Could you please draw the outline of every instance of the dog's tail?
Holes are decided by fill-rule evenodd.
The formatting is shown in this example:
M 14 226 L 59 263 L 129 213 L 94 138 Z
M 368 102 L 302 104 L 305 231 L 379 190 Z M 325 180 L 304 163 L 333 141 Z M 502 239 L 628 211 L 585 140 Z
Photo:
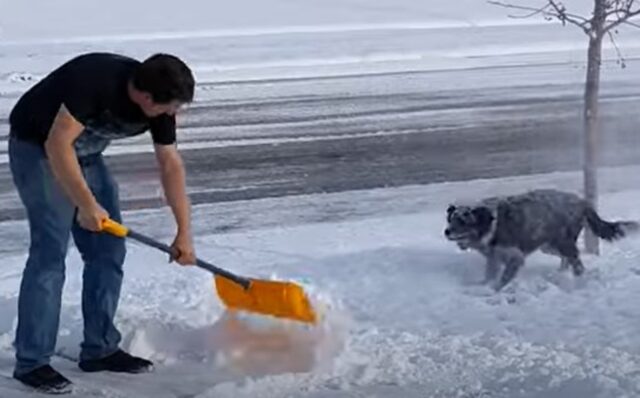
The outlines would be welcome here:
M 597 212 L 590 206 L 586 206 L 585 215 L 589 227 L 596 235 L 605 240 L 611 241 L 620 239 L 632 233 L 640 230 L 640 223 L 633 221 L 617 221 L 611 222 L 601 219 Z

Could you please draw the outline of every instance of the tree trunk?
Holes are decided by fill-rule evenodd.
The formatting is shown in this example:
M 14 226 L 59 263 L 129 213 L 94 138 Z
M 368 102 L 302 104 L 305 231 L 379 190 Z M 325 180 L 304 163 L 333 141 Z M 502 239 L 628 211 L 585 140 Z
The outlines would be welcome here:
M 592 30 L 589 41 L 587 71 L 584 102 L 584 158 L 583 162 L 584 184 L 584 192 L 585 198 L 596 210 L 598 203 L 597 180 L 598 156 L 598 101 L 600 81 L 601 49 L 604 34 L 605 10 L 605 0 L 595 0 L 595 6 Z M 585 227 L 585 248 L 588 253 L 599 254 L 599 240 L 589 229 Z

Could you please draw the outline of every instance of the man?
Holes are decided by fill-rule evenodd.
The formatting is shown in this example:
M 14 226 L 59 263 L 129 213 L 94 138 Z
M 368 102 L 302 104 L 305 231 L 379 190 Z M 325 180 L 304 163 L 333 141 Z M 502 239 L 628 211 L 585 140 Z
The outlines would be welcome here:
M 16 337 L 16 364 L 13 377 L 38 390 L 58 393 L 70 391 L 72 383 L 48 364 L 56 345 L 68 242 L 71 234 L 84 262 L 82 301 L 84 332 L 78 366 L 85 372 L 108 371 L 135 373 L 151 370 L 151 361 L 132 356 L 118 348 L 121 336 L 113 321 L 119 299 L 125 255 L 125 241 L 100 231 L 102 221 L 108 217 L 121 222 L 117 186 L 106 167 L 101 154 L 111 140 L 139 135 L 150 129 L 165 195 L 177 222 L 177 233 L 173 242 L 174 260 L 183 265 L 196 263 L 190 228 L 190 206 L 185 187 L 185 172 L 176 145 L 176 113 L 182 105 L 193 100 L 194 79 L 190 70 L 178 57 L 158 53 L 141 62 L 119 54 L 91 53 L 78 56 L 53 71 L 20 98 L 10 115 L 11 132 L 9 142 L 10 167 L 15 185 L 26 210 L 30 231 L 29 253 L 20 288 Z

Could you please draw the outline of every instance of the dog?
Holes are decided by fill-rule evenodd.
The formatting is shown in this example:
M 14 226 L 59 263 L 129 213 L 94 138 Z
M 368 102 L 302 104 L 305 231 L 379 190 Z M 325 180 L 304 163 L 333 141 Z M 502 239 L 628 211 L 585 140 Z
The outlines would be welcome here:
M 449 205 L 446 214 L 447 225 L 444 234 L 447 239 L 456 243 L 461 250 L 474 249 L 486 257 L 486 270 L 484 283 L 495 282 L 494 287 L 496 291 L 500 290 L 515 278 L 527 256 L 539 249 L 543 253 L 559 256 L 561 260 L 561 269 L 565 270 L 571 267 L 575 276 L 583 275 L 585 269 L 580 257 L 576 241 L 585 225 L 589 227 L 597 236 L 607 241 L 618 240 L 639 229 L 640 225 L 637 221 L 604 221 L 587 201 L 575 194 L 552 189 L 538 189 L 515 195 L 488 197 L 473 205 Z M 501 265 L 505 265 L 500 280 L 496 280 Z

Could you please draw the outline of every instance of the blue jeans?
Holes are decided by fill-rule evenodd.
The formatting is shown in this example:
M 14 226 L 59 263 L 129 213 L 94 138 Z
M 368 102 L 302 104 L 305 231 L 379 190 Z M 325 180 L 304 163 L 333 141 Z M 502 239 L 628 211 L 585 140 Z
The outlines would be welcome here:
M 44 149 L 38 145 L 12 138 L 9 142 L 9 157 L 13 180 L 26 211 L 30 232 L 30 243 L 28 256 L 22 277 L 18 302 L 18 321 L 15 340 L 16 356 L 15 374 L 22 374 L 48 363 L 55 350 L 58 333 L 62 291 L 65 278 L 65 261 L 71 233 L 84 263 L 82 297 L 82 309 L 84 324 L 84 332 L 80 360 L 101 358 L 116 351 L 122 337 L 113 322 L 120 294 L 125 254 L 125 244 L 124 239 L 101 233 L 95 233 L 78 226 L 76 219 L 76 209 L 52 174 Z M 100 204 L 114 220 L 121 222 L 117 187 L 100 154 L 90 158 L 80 159 L 81 168 L 89 187 Z

